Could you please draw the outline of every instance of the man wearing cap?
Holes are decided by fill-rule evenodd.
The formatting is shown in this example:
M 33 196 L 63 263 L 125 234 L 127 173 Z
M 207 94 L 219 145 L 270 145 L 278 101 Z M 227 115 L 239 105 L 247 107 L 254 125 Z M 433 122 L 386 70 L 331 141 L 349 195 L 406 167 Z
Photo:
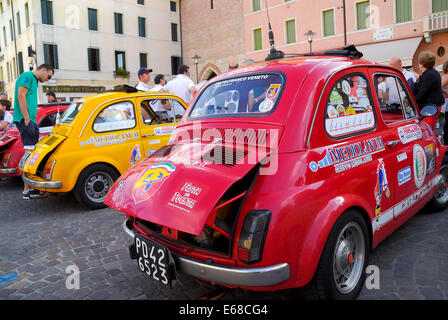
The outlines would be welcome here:
M 148 84 L 150 80 L 150 73 L 154 70 L 145 68 L 140 68 L 138 71 L 139 82 L 136 87 L 138 90 L 143 91 L 150 91 L 150 86 L 149 88 Z

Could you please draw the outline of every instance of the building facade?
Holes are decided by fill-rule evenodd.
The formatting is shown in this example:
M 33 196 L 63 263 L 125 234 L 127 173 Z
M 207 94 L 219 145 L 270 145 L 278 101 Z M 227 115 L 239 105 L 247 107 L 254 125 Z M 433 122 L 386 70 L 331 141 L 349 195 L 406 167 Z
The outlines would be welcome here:
M 225 1 L 203 0 L 184 0 L 180 1 L 181 13 L 182 35 L 182 49 L 183 63 L 190 66 L 191 77 L 193 81 L 198 82 L 209 79 L 212 77 L 228 70 L 228 64 L 233 61 L 241 64 L 245 58 L 244 35 L 243 3 L 248 0 L 229 0 Z M 199 56 L 197 65 L 193 58 L 195 56 Z M 196 77 L 196 66 L 198 71 Z
M 12 99 L 14 91 L 14 83 L 18 75 L 43 63 L 50 63 L 55 69 L 55 76 L 47 83 L 39 86 L 39 103 L 46 102 L 45 91 L 53 90 L 59 99 L 68 101 L 110 88 L 119 84 L 135 85 L 138 81 L 137 72 L 140 67 L 153 68 L 153 75 L 160 73 L 170 78 L 175 73 L 181 56 L 179 5 L 178 0 L 79 0 L 75 1 L 63 0 L 0 0 L 0 81 Z
M 275 38 L 276 48 L 287 53 L 304 53 L 339 48 L 347 44 L 355 44 L 364 55 L 368 59 L 384 63 L 396 56 L 402 59 L 405 66 L 413 66 L 418 71 L 417 57 L 422 50 L 431 50 L 437 55 L 436 65 L 448 60 L 448 53 L 444 53 L 448 46 L 448 0 L 321 0 L 317 1 L 301 0 L 267 0 L 268 12 L 266 11 L 265 0 L 244 1 L 245 52 L 247 56 L 255 60 L 263 60 L 269 52 L 268 27 L 267 13 L 269 15 Z

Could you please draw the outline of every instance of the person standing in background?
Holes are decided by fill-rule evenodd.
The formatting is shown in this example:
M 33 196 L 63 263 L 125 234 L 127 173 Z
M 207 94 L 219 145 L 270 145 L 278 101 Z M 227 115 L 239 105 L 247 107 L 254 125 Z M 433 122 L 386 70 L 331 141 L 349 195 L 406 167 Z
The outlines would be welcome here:
M 54 75 L 54 68 L 47 64 L 42 64 L 35 70 L 22 73 L 16 81 L 15 86 L 13 120 L 19 131 L 24 149 L 27 150 L 35 150 L 35 145 L 39 140 L 39 127 L 36 121 L 38 101 L 37 91 L 38 87 L 38 82 L 45 82 L 51 79 Z M 42 198 L 48 194 L 43 194 L 37 190 L 31 189 L 25 182 L 22 198 L 27 200 L 33 198 Z

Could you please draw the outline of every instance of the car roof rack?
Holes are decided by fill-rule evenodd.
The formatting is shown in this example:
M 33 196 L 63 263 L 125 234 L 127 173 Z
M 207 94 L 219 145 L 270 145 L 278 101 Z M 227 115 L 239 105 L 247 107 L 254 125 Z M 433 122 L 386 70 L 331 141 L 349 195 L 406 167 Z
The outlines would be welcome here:
M 113 87 L 112 89 L 103 91 L 100 93 L 109 92 L 120 92 L 131 93 L 135 93 L 139 91 L 141 91 L 132 86 L 130 86 L 126 84 L 121 84 L 123 85 L 118 85 Z
M 363 57 L 363 53 L 357 50 L 357 48 L 353 45 L 349 45 L 340 49 L 328 50 L 324 51 L 314 52 L 302 54 L 289 54 L 285 53 L 286 57 L 301 56 L 343 56 L 348 57 L 354 59 L 359 59 Z

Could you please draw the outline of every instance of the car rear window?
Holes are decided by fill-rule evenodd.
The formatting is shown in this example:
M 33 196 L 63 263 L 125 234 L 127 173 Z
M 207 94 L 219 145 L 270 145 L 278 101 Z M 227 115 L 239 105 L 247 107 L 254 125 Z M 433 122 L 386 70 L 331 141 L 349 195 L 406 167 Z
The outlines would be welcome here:
M 227 79 L 211 84 L 204 90 L 199 98 L 194 105 L 189 115 L 189 119 L 204 118 L 215 118 L 233 116 L 266 116 L 273 112 L 279 100 L 283 90 L 284 84 L 284 77 L 279 74 L 252 74 L 254 75 L 243 76 Z
M 374 128 L 376 124 L 376 120 L 374 115 L 372 99 L 369 90 L 367 79 L 363 76 L 359 74 L 350 74 L 339 79 L 334 85 L 326 102 L 325 123 L 325 128 L 328 135 L 334 138 L 337 138 L 356 133 L 370 130 Z
M 61 121 L 61 123 L 71 123 L 75 118 L 81 109 L 83 105 L 83 103 L 81 102 L 75 102 L 71 104 L 70 105 L 66 110 L 63 115 Z

